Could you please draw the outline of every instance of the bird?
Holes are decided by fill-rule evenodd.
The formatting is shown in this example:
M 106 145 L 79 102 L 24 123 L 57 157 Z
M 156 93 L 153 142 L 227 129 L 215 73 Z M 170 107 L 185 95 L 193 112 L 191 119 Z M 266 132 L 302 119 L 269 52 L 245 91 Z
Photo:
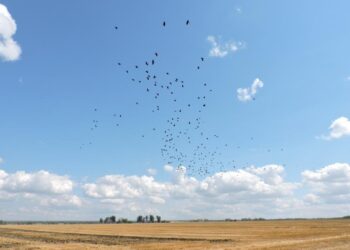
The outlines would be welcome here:
M 118 26 L 113 27 L 117 30 L 118 28 Z
M 173 104 L 174 108 L 166 121 L 166 127 L 162 135 L 161 154 L 164 161 L 177 165 L 186 165 L 190 174 L 195 172 L 200 176 L 204 176 L 209 174 L 215 172 L 215 169 L 210 167 L 215 166 L 222 171 L 229 170 L 235 163 L 230 163 L 226 164 L 216 158 L 221 155 L 217 147 L 214 151 L 208 144 L 212 138 L 220 138 L 217 134 L 209 135 L 202 130 L 203 121 L 200 113 L 205 113 L 205 107 L 207 106 L 205 94 L 192 96 L 193 99 L 198 99 L 198 103 L 193 103 L 190 101 L 182 104 L 179 94 L 178 88 L 184 88 L 185 86 L 182 76 L 178 75 L 172 79 L 162 79 L 162 76 L 153 73 L 153 69 L 157 69 L 159 53 L 156 49 L 153 53 L 153 58 L 148 58 L 144 61 L 146 66 L 157 65 L 154 67 L 147 67 L 146 74 L 140 77 L 140 75 L 134 75 L 135 71 L 128 69 L 125 72 L 129 74 L 132 81 L 138 81 L 149 85 L 143 89 L 148 93 L 152 93 L 150 97 L 154 104 L 162 97 L 164 89 L 172 98 L 167 100 Z M 188 155 L 184 153 L 181 142 L 193 146 L 194 152 Z M 191 111 L 198 114 L 197 117 L 193 117 L 185 122 L 184 115 Z M 163 106 L 152 105 L 153 107 L 148 111 L 159 112 Z M 94 119 L 91 130 L 95 130 L 100 124 Z M 154 126 L 152 130 L 156 133 L 156 131 L 163 131 L 161 128 Z M 199 62 L 203 62 L 207 59 L 203 56 L 199 56 Z M 199 141 L 194 141 L 195 134 L 200 134 Z M 137 69 L 141 69 L 143 64 L 133 65 Z M 198 63 L 195 70 L 199 70 L 202 65 Z M 186 20 L 186 26 L 191 25 L 190 20 Z M 118 128 L 120 124 L 119 120 L 114 123 Z M 209 84 L 201 82 L 203 87 L 209 86 Z M 138 101 L 134 100 L 139 107 L 143 106 Z M 141 77 L 145 77 L 147 81 L 137 79 Z M 166 22 L 163 20 L 162 26 L 166 27 Z M 170 75 L 169 71 L 165 71 L 166 76 Z M 213 89 L 208 88 L 208 92 L 213 92 Z M 117 119 L 118 113 L 112 115 Z M 198 110 L 191 108 L 199 106 Z M 117 62 L 120 67 L 122 62 Z M 228 147 L 227 143 L 222 145 Z M 143 139 L 145 135 L 141 134 Z M 121 116 L 119 118 L 121 122 Z

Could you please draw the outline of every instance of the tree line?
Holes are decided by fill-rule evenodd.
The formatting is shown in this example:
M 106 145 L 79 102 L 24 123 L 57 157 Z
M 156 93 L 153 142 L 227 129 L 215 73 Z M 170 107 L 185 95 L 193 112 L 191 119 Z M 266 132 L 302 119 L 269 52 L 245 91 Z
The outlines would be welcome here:
M 151 215 L 142 216 L 142 215 L 137 216 L 136 221 L 138 223 L 161 223 L 166 221 L 162 221 L 161 216 L 157 215 L 155 216 L 151 214 Z M 116 216 L 113 215 L 108 217 L 102 218 L 100 218 L 99 222 L 102 223 L 106 224 L 121 223 L 132 223 L 132 221 L 131 221 L 126 218 L 121 218 L 117 219 Z
M 131 223 L 131 221 L 130 221 L 126 218 L 122 218 L 116 219 L 116 216 L 113 215 L 113 216 L 106 217 L 105 219 L 101 218 L 99 219 L 100 223 L 110 224 L 113 223 Z
M 160 223 L 162 222 L 161 217 L 162 216 L 156 215 L 157 216 L 151 215 L 147 215 L 145 216 L 139 215 L 136 220 L 137 223 Z

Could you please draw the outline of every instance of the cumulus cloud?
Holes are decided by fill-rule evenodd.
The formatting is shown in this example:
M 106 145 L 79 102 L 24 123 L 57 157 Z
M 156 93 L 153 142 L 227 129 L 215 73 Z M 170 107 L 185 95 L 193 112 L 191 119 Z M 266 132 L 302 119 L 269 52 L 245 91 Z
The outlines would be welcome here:
M 152 176 L 156 175 L 157 174 L 157 170 L 153 168 L 149 168 L 148 170 L 147 168 L 147 173 Z
M 330 131 L 328 135 L 323 135 L 317 138 L 328 140 L 339 139 L 343 137 L 348 136 L 350 135 L 350 120 L 346 117 L 340 117 L 338 118 L 332 122 L 329 128 Z
M 76 195 L 72 194 L 74 185 L 73 181 L 68 178 L 70 177 L 53 174 L 43 170 L 37 172 L 29 173 L 22 171 L 18 171 L 14 173 L 8 173 L 0 169 L 0 200 L 17 200 L 21 202 L 25 202 L 39 204 L 42 206 L 53 207 L 78 207 L 82 205 L 82 200 Z
M 173 167 L 169 165 L 165 165 L 164 168 L 165 171 L 168 172 L 172 172 L 173 171 Z
M 306 198 L 314 202 L 322 202 L 320 201 L 331 203 L 349 203 L 350 197 L 350 165 L 346 163 L 336 163 L 314 171 L 308 170 L 302 172 L 303 182 L 311 189 L 311 193 L 308 194 Z
M 5 61 L 13 61 L 18 60 L 21 54 L 21 48 L 13 38 L 16 32 L 17 28 L 17 26 L 15 20 L 13 19 L 6 6 L 2 4 L 0 4 L 0 58 L 1 58 Z
M 259 78 L 256 78 L 253 82 L 251 86 L 252 87 L 244 88 L 238 88 L 237 91 L 237 97 L 239 101 L 246 102 L 253 100 L 254 100 L 259 88 L 263 88 L 264 84 Z
M 27 173 L 23 171 L 19 171 L 12 174 L 9 174 L 2 170 L 0 170 L 0 189 L 7 192 L 20 193 L 35 193 L 58 194 L 62 194 L 71 192 L 73 188 L 73 182 L 66 176 L 61 176 L 50 173 L 46 171 L 40 171 L 33 173 Z
M 187 175 L 186 169 L 183 165 L 177 168 L 167 165 L 163 168 L 171 177 L 169 181 L 158 181 L 152 177 L 148 176 L 134 176 L 110 175 L 99 178 L 95 183 L 87 183 L 83 186 L 86 196 L 104 203 L 110 203 L 115 208 L 122 208 L 133 207 L 135 211 L 147 211 L 155 208 L 160 209 L 165 213 L 171 208 L 175 209 L 173 204 L 176 203 L 179 209 L 175 212 L 179 217 L 184 216 L 192 217 L 197 215 L 200 209 L 205 208 L 206 212 L 216 209 L 232 209 L 232 207 L 244 204 L 248 204 L 252 205 L 258 202 L 267 206 L 272 202 L 290 197 L 298 186 L 294 183 L 285 182 L 283 178 L 284 168 L 278 165 L 269 165 L 261 167 L 252 167 L 234 171 L 220 172 L 201 180 Z
M 233 53 L 244 47 L 244 44 L 241 42 L 233 42 L 235 41 L 227 42 L 221 44 L 215 36 L 209 36 L 208 35 L 207 40 L 211 45 L 212 47 L 209 52 L 209 56 L 214 57 L 221 57 L 221 58 L 226 56 L 230 53 Z
M 82 185 L 87 195 L 94 198 L 115 199 L 131 199 L 138 198 L 146 196 L 157 196 L 157 195 L 165 192 L 166 186 L 162 183 L 156 182 L 152 176 L 135 176 L 113 175 L 108 175 L 98 179 L 95 183 L 89 183 Z
M 41 197 L 40 196 L 41 205 L 43 205 L 51 207 L 78 207 L 82 206 L 83 203 L 81 199 L 76 195 L 68 194 L 64 194 L 64 195 L 52 197 L 47 197 L 49 198 L 44 199 Z
M 122 175 L 105 175 L 93 181 L 85 182 L 77 187 L 79 192 L 73 189 L 74 183 L 66 176 L 61 176 L 44 171 L 29 173 L 22 171 L 10 173 L 0 169 L 0 213 L 7 218 L 17 218 L 21 211 L 31 211 L 26 216 L 37 216 L 34 218 L 65 218 L 92 219 L 101 215 L 115 214 L 133 219 L 139 214 L 158 214 L 167 219 L 219 218 L 266 217 L 271 218 L 296 217 L 341 216 L 348 213 L 350 206 L 350 165 L 346 163 L 337 163 L 314 170 L 306 170 L 301 173 L 302 180 L 298 182 L 286 182 L 284 166 L 272 164 L 259 167 L 253 166 L 247 168 L 215 173 L 202 179 L 188 175 L 187 170 L 183 165 L 175 168 L 167 164 L 164 168 L 166 175 L 156 179 L 154 176 Z M 31 219 L 34 217 L 25 217 Z

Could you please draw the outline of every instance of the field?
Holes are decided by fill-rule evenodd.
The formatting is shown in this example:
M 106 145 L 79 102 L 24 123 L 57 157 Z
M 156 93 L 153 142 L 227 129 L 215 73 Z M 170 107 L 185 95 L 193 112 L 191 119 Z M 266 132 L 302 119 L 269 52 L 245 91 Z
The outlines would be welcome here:
M 26 225 L 0 225 L 0 249 L 124 249 L 226 249 L 350 249 L 350 220 L 281 220 L 275 221 L 215 222 L 189 223 L 143 224 L 58 224 L 48 225 L 44 224 Z

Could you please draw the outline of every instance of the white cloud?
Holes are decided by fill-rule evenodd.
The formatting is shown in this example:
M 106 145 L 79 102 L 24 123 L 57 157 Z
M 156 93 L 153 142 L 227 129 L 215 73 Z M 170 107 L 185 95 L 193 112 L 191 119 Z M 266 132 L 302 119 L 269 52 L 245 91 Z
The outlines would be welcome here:
M 311 198 L 311 200 L 319 202 L 323 201 L 329 203 L 350 203 L 350 165 L 346 163 L 336 163 L 314 171 L 308 170 L 302 172 L 303 182 L 311 189 L 311 193 L 309 193 L 307 198 Z
M 306 170 L 301 173 L 301 183 L 288 181 L 284 178 L 285 170 L 283 166 L 274 164 L 257 167 L 253 166 L 243 169 L 215 173 L 202 179 L 189 176 L 184 165 L 176 168 L 169 165 L 164 167 L 167 176 L 163 176 L 156 179 L 152 176 L 122 175 L 106 175 L 94 181 L 86 182 L 77 187 L 80 191 L 73 190 L 74 183 L 67 176 L 61 176 L 44 171 L 29 173 L 21 171 L 10 173 L 0 170 L 0 212 L 3 218 L 10 218 L 17 219 L 22 216 L 27 219 L 54 219 L 95 219 L 101 216 L 114 214 L 123 217 L 133 219 L 140 214 L 159 214 L 165 219 L 183 219 L 204 218 L 221 219 L 225 218 L 260 217 L 274 218 L 289 217 L 305 217 L 342 216 L 347 214 L 350 208 L 350 165 L 346 163 L 337 163 L 315 170 Z M 82 198 L 80 190 L 84 194 Z
M 14 34 L 16 33 L 17 27 L 15 20 L 13 19 L 6 6 L 0 4 L 0 58 L 1 58 L 5 61 L 13 61 L 18 60 L 21 54 L 21 48 L 13 38 Z
M 244 88 L 238 88 L 237 91 L 237 97 L 239 101 L 246 102 L 253 100 L 257 93 L 259 88 L 263 88 L 264 84 L 259 78 L 256 78 L 253 82 L 251 86 L 252 87 Z
M 24 203 L 26 207 L 42 206 L 50 210 L 57 208 L 66 209 L 75 207 L 79 207 L 84 203 L 77 195 L 73 194 L 74 183 L 66 176 L 62 176 L 50 173 L 47 171 L 42 170 L 37 172 L 28 173 L 24 171 L 18 171 L 14 173 L 8 173 L 0 169 L 0 201 L 7 202 L 11 205 L 11 201 L 17 207 Z
M 156 175 L 157 174 L 157 170 L 153 168 L 149 168 L 148 170 L 147 168 L 147 173 L 152 176 Z
M 108 175 L 98 179 L 95 183 L 88 183 L 83 185 L 83 188 L 88 196 L 95 198 L 114 199 L 130 199 L 139 198 L 147 195 L 156 196 L 156 195 L 164 192 L 166 188 L 164 184 L 156 182 L 152 176 L 134 176 L 112 175 Z
M 339 139 L 343 137 L 348 136 L 350 135 L 350 121 L 348 118 L 344 117 L 340 117 L 333 121 L 329 127 L 330 133 L 329 131 L 329 135 L 326 136 L 324 135 L 317 137 L 318 138 L 326 140 Z
M 257 204 L 261 207 L 270 207 L 271 202 L 277 202 L 277 200 L 282 204 L 284 200 L 290 198 L 298 185 L 294 183 L 289 183 L 284 181 L 283 177 L 284 167 L 277 165 L 269 165 L 262 167 L 252 167 L 235 171 L 220 172 L 201 180 L 187 175 L 185 167 L 174 168 L 168 165 L 163 168 L 170 174 L 171 181 L 158 181 L 149 176 L 134 176 L 110 175 L 99 178 L 95 183 L 86 183 L 83 188 L 87 197 L 97 200 L 105 204 L 109 204 L 115 209 L 122 210 L 132 206 L 135 213 L 154 210 L 168 216 L 174 215 L 178 218 L 183 216 L 191 218 L 196 218 L 201 212 L 203 217 L 213 211 L 212 216 L 225 216 L 223 211 L 228 211 L 234 207 L 244 207 L 248 206 L 253 207 Z M 217 208 L 221 212 L 214 212 Z M 204 207 L 205 211 L 200 212 Z
M 310 193 L 304 196 L 304 201 L 311 204 L 320 203 L 320 199 L 317 195 Z
M 74 195 L 69 195 L 65 194 L 60 196 L 50 197 L 47 199 L 42 199 L 42 197 L 40 197 L 41 203 L 41 205 L 43 205 L 51 207 L 78 207 L 82 206 L 83 202 L 82 201 L 78 196 Z
M 221 44 L 216 37 L 212 36 L 208 36 L 207 38 L 208 42 L 212 45 L 212 47 L 209 52 L 209 56 L 214 57 L 224 57 L 228 55 L 229 53 L 233 53 L 239 50 L 240 49 L 244 48 L 244 44 L 241 42 L 234 42 L 234 41 L 223 43 L 225 44 Z
M 66 176 L 61 176 L 50 173 L 46 171 L 40 171 L 33 173 L 27 173 L 23 171 L 19 171 L 12 174 L 9 174 L 2 170 L 0 170 L 0 190 L 2 190 L 11 193 L 32 193 L 41 194 L 39 193 L 48 194 L 62 194 L 71 192 L 73 188 L 73 182 Z
M 165 171 L 168 172 L 172 172 L 173 171 L 173 167 L 169 165 L 165 165 L 164 168 Z

